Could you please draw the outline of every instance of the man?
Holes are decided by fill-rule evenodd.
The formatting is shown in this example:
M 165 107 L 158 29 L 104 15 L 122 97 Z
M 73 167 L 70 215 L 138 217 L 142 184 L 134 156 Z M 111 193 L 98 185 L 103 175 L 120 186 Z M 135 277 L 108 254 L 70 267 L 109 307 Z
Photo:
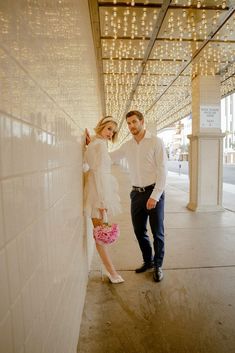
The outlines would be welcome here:
M 153 267 L 154 267 L 153 278 L 156 282 L 162 281 L 163 277 L 162 267 L 164 255 L 164 193 L 167 171 L 167 158 L 165 148 L 163 142 L 158 138 L 144 129 L 144 119 L 142 114 L 138 111 L 130 111 L 126 116 L 126 121 L 133 138 L 122 145 L 118 150 L 111 153 L 110 155 L 113 161 L 117 161 L 124 157 L 128 160 L 130 175 L 132 185 L 131 198 L 131 213 L 133 228 L 141 250 L 144 262 L 142 266 L 136 269 L 136 273 L 144 272 Z M 147 223 L 148 217 L 154 241 L 154 257 L 152 248 L 147 231 Z
M 154 281 L 159 282 L 163 279 L 163 274 L 162 267 L 164 255 L 164 193 L 167 171 L 167 158 L 165 148 L 162 140 L 144 129 L 144 116 L 138 111 L 131 111 L 126 114 L 126 121 L 133 138 L 125 143 L 117 150 L 109 154 L 114 162 L 125 157 L 128 161 L 132 188 L 130 196 L 131 198 L 131 215 L 134 231 L 140 247 L 144 261 L 142 266 L 136 269 L 136 273 L 142 273 L 154 267 L 153 277 Z M 147 223 L 148 217 L 154 241 L 154 256 L 147 231 Z

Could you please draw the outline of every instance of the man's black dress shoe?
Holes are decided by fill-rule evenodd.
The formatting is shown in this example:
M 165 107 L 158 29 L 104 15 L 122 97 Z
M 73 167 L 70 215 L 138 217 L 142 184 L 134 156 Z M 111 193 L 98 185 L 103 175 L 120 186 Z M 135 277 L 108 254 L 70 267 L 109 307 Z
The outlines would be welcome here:
M 160 282 L 163 278 L 163 272 L 161 267 L 157 267 L 156 269 L 155 267 L 153 274 L 153 278 L 155 282 Z
M 136 273 L 140 273 L 145 272 L 150 269 L 153 268 L 153 263 L 143 263 L 143 265 L 135 270 Z

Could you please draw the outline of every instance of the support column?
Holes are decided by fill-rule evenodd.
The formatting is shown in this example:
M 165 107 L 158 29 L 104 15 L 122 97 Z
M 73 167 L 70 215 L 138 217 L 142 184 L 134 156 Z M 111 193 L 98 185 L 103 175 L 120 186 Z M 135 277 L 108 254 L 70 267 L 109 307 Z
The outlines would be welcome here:
M 192 135 L 187 136 L 190 140 L 189 163 L 190 185 L 190 200 L 187 206 L 190 210 L 197 211 L 222 211 L 222 189 L 223 155 L 223 140 L 224 134 L 221 133 L 220 94 L 220 76 L 197 76 L 192 83 Z

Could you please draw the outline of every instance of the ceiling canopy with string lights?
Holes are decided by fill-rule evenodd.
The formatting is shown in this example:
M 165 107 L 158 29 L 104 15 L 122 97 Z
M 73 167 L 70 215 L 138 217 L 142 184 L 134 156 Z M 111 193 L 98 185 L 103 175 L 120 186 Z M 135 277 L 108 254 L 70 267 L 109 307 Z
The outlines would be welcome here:
M 224 96 L 235 90 L 235 1 L 215 0 L 133 0 L 129 1 L 111 0 L 89 0 L 90 13 L 99 71 L 100 83 L 104 113 L 113 115 L 119 121 L 120 133 L 120 143 L 125 139 L 128 133 L 126 124 L 123 124 L 126 112 L 132 109 L 137 109 L 144 113 L 147 124 L 153 125 L 159 130 L 170 125 L 191 112 L 191 80 L 198 75 L 220 75 L 221 81 L 221 96 Z

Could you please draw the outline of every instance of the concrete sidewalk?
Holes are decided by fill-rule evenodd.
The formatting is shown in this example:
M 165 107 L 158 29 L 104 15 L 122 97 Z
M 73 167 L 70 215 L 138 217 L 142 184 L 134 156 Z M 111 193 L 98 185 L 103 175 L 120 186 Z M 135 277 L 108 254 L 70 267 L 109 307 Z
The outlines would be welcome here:
M 235 185 L 227 183 L 223 183 L 223 207 L 228 210 L 235 212 Z M 180 175 L 177 173 L 172 172 L 168 172 L 168 184 L 170 185 L 174 185 L 181 190 L 186 192 L 189 193 L 189 179 L 188 175 L 184 174 L 181 173 Z
M 109 283 L 106 278 L 102 283 L 100 272 L 100 262 L 95 252 L 89 280 L 78 347 L 78 353 L 208 353 L 234 353 L 235 339 L 235 217 L 233 212 L 227 211 L 215 213 L 194 213 L 186 209 L 188 199 L 187 184 L 182 177 L 169 173 L 166 195 L 166 253 L 164 265 L 164 280 L 158 284 L 152 281 L 152 273 L 135 274 L 134 269 L 142 263 L 140 251 L 132 229 L 129 213 L 129 195 L 130 185 L 128 173 L 115 165 L 114 170 L 120 184 L 120 191 L 124 213 L 114 220 L 120 224 L 121 232 L 120 239 L 110 247 L 110 252 L 117 268 L 125 280 L 124 284 L 114 285 Z

